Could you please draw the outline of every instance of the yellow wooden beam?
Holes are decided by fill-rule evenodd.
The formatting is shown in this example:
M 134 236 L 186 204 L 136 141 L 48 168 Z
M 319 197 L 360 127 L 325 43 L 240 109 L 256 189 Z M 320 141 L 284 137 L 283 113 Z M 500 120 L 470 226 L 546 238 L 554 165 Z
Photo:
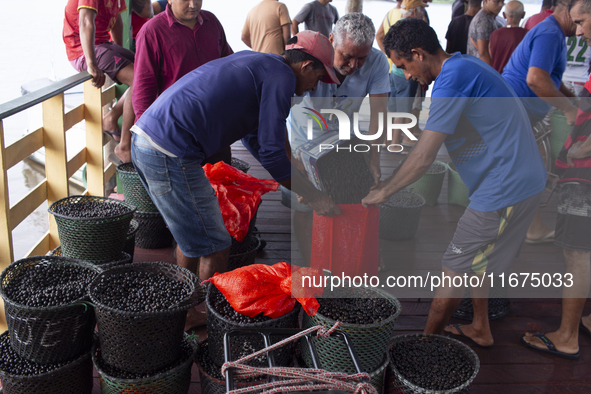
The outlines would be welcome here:
M 105 176 L 106 181 L 107 180 L 114 176 L 116 173 L 116 167 L 113 163 L 109 163 L 109 164 L 105 170 L 104 172 Z
M 85 118 L 86 138 L 87 154 L 86 152 L 87 166 L 87 189 L 91 195 L 100 196 L 104 196 L 104 186 L 105 182 L 104 177 L 103 137 L 102 126 L 102 97 L 101 90 L 94 87 L 89 79 L 84 85 Z
M 2 270 L 8 266 L 13 260 L 12 234 L 10 229 L 9 214 L 9 206 L 8 181 L 4 140 L 3 122 L 0 119 L 0 269 Z M 7 329 L 4 311 L 4 306 L 3 301 L 0 296 L 0 330 L 3 331 Z
M 42 103 L 43 115 L 43 122 L 45 150 L 45 162 L 47 182 L 47 201 L 49 206 L 56 201 L 69 195 L 69 188 L 67 170 L 67 159 L 65 132 L 64 125 L 64 99 L 63 92 L 47 100 Z M 49 246 L 52 247 L 59 245 L 59 237 L 56 224 L 53 215 L 49 214 Z
M 43 128 L 41 127 L 25 136 L 12 144 L 5 149 L 7 170 L 9 169 L 38 150 L 43 147 Z
M 47 181 L 45 180 L 39 184 L 19 201 L 10 209 L 10 230 L 12 231 L 47 199 Z
M 108 88 L 103 91 L 101 95 L 101 102 L 104 106 L 110 102 L 116 98 L 117 89 L 115 83 Z
M 66 131 L 72 128 L 76 124 L 84 120 L 84 116 L 85 112 L 84 103 L 82 103 L 76 107 L 65 113 L 64 120 L 64 128 Z
M 76 172 L 79 169 L 86 163 L 86 147 L 82 149 L 74 156 L 74 157 L 67 162 L 67 173 L 68 179 L 72 177 Z
M 12 236 L 11 232 L 9 212 L 10 208 L 8 185 L 6 150 L 4 144 L 4 138 L 3 123 L 0 119 L 0 268 L 2 270 L 10 264 L 13 260 Z M 3 312 L 1 315 L 3 319 Z

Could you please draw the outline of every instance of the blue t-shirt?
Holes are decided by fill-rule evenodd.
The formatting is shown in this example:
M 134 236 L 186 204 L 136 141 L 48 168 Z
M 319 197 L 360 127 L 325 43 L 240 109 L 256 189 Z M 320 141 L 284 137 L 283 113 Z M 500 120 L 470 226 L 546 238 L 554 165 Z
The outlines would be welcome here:
M 389 66 L 386 56 L 378 49 L 373 47 L 366 61 L 361 68 L 351 75 L 348 75 L 340 85 L 319 82 L 315 91 L 306 92 L 301 103 L 293 107 L 287 120 L 287 125 L 292 151 L 307 142 L 307 121 L 310 117 L 305 113 L 309 112 L 306 107 L 320 111 L 320 109 L 337 109 L 346 113 L 353 122 L 353 113 L 358 112 L 365 97 L 369 95 L 390 93 Z M 329 131 L 338 131 L 339 127 L 335 117 L 325 116 Z M 328 131 L 314 123 L 313 134 L 315 139 Z
M 243 51 L 232 55 L 212 61 L 187 74 L 159 96 L 138 121 L 137 125 L 160 146 L 178 157 L 200 160 L 213 154 L 250 134 L 254 136 L 256 145 L 255 156 L 276 181 L 282 181 L 291 178 L 290 162 L 285 151 L 285 120 L 288 116 L 296 85 L 296 76 L 280 55 Z
M 446 147 L 462 179 L 469 189 L 470 207 L 481 212 L 487 212 L 510 206 L 542 191 L 545 187 L 547 176 L 542 158 L 538 149 L 525 109 L 511 87 L 496 70 L 474 57 L 457 53 L 443 64 L 441 71 L 434 83 L 430 108 L 426 129 L 449 134 L 445 141 Z
M 518 97 L 523 98 L 524 105 L 533 123 L 542 119 L 552 106 L 539 98 L 529 87 L 526 81 L 529 68 L 536 67 L 547 71 L 550 75 L 557 88 L 560 87 L 567 60 L 565 37 L 564 33 L 555 18 L 551 15 L 528 32 L 513 53 L 503 72 L 503 76 L 514 89 Z

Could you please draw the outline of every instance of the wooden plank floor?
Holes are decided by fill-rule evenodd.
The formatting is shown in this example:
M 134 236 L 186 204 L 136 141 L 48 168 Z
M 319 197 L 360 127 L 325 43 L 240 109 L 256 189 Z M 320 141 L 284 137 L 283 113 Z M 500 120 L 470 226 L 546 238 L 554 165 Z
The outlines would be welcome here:
M 470 392 L 487 394 L 500 393 L 591 393 L 591 339 L 583 334 L 580 339 L 581 358 L 574 362 L 540 354 L 524 347 L 519 341 L 524 332 L 531 329 L 531 324 L 537 325 L 542 332 L 556 329 L 560 323 L 561 307 L 559 299 L 516 299 L 511 301 L 511 308 L 508 315 L 490 323 L 496 343 L 492 348 L 481 348 L 472 346 L 480 358 L 481 368 Z M 439 262 L 454 232 L 456 224 L 464 209 L 458 206 L 447 204 L 446 180 L 437 205 L 433 207 L 424 206 L 421 216 L 418 233 L 413 240 L 388 244 L 388 250 L 409 261 L 429 260 L 433 263 Z M 257 262 L 271 264 L 281 261 L 290 261 L 290 211 L 280 203 L 281 196 L 278 191 L 266 195 L 259 210 L 257 225 L 267 243 L 266 248 L 257 255 Z M 402 314 L 398 319 L 395 335 L 422 332 L 430 305 L 429 299 L 402 299 Z M 562 260 L 562 250 L 551 244 L 533 246 L 524 244 L 515 264 L 532 261 Z M 172 249 L 150 250 L 136 249 L 135 261 L 173 261 Z M 260 178 L 270 178 L 268 174 L 239 143 L 233 146 L 234 156 L 251 163 L 250 174 Z M 401 156 L 390 154 L 382 154 L 383 174 L 388 175 L 397 164 Z M 547 224 L 555 225 L 556 202 L 554 197 L 541 213 Z M 197 371 L 194 366 L 190 393 L 200 393 Z M 449 157 L 442 151 L 438 160 L 449 161 Z M 591 302 L 587 302 L 584 313 L 591 314 Z M 198 334 L 204 339 L 207 333 L 202 329 Z M 94 393 L 99 393 L 97 377 Z M 462 322 L 455 319 L 451 322 Z

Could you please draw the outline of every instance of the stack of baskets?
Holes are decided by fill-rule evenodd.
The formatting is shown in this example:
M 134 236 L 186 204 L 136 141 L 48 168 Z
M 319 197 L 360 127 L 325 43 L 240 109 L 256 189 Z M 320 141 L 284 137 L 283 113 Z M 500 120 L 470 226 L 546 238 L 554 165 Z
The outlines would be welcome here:
M 183 331 L 188 310 L 203 301 L 204 295 L 197 277 L 185 268 L 162 262 L 138 263 L 114 267 L 101 273 L 89 286 L 89 296 L 94 305 L 97 319 L 98 335 L 95 340 L 92 356 L 95 367 L 100 374 L 101 393 L 139 392 L 150 392 L 166 394 L 184 393 L 188 391 L 190 383 L 192 361 L 197 350 L 197 342 L 192 338 L 186 337 Z M 139 311 L 137 305 L 131 308 L 115 307 L 104 300 L 104 284 L 131 275 L 131 277 L 163 276 L 170 280 L 178 282 L 187 289 L 187 297 L 174 305 L 150 311 Z M 136 290 L 141 293 L 155 291 L 148 287 Z
M 393 332 L 395 322 L 401 311 L 401 304 L 395 297 L 377 288 L 363 287 L 359 288 L 353 287 L 351 288 L 337 288 L 329 296 L 337 298 L 341 297 L 380 298 L 384 300 L 392 313 L 371 324 L 360 324 L 342 323 L 337 330 L 345 333 L 351 342 L 360 363 L 361 370 L 370 374 L 371 380 L 370 382 L 381 394 L 382 390 L 385 371 L 389 363 L 388 352 L 388 345 Z M 323 370 L 338 372 L 355 373 L 355 368 L 345 344 L 337 336 L 328 338 L 313 338 L 314 343 L 317 350 L 319 364 Z M 333 319 L 321 314 L 319 310 L 314 317 L 303 314 L 302 328 L 306 329 L 318 325 L 330 328 L 337 322 Z M 314 366 L 307 347 L 302 341 L 301 350 L 304 362 L 310 369 Z M 365 311 L 355 310 L 354 306 L 350 305 L 345 313 L 349 314 L 357 314 Z M 318 300 L 322 305 L 323 299 Z
M 137 208 L 134 218 L 138 224 L 138 229 L 136 234 L 135 243 L 137 247 L 148 249 L 154 249 L 168 247 L 172 246 L 173 238 L 162 216 L 152 201 L 149 194 L 145 188 L 133 164 L 131 162 L 121 164 L 116 168 L 121 182 L 122 190 L 126 202 Z
M 37 256 L 16 261 L 7 267 L 0 276 L 0 294 L 4 300 L 6 321 L 9 329 L 0 336 L 0 378 L 4 394 L 19 394 L 42 393 L 57 394 L 68 393 L 91 394 L 93 383 L 91 356 L 90 352 L 95 321 L 93 309 L 89 302 L 85 287 L 100 272 L 100 268 L 87 262 L 62 257 L 46 256 Z M 23 287 L 27 293 L 26 299 L 22 299 Z
M 210 359 L 213 367 L 219 370 L 225 361 L 223 340 L 226 333 L 233 329 L 297 328 L 300 308 L 296 306 L 293 310 L 282 316 L 274 319 L 263 317 L 248 318 L 235 312 L 235 316 L 228 316 L 226 307 L 230 305 L 223 295 L 213 284 L 209 284 L 206 297 L 207 315 L 207 327 L 208 337 L 207 348 L 202 350 L 208 359 Z M 231 338 L 231 359 L 236 360 L 261 349 L 265 348 L 263 340 L 260 336 L 238 335 Z M 284 346 L 273 352 L 275 366 L 289 366 L 293 360 L 294 350 L 292 346 Z M 260 367 L 268 366 L 266 356 L 251 361 L 252 365 Z M 271 337 L 274 342 L 285 338 L 281 336 Z
M 71 196 L 59 200 L 50 205 L 48 211 L 53 214 L 56 222 L 61 245 L 59 250 L 53 250 L 57 255 L 89 262 L 98 265 L 112 264 L 114 262 L 125 262 L 130 261 L 130 254 L 123 251 L 127 246 L 127 240 L 132 229 L 130 225 L 135 211 L 134 206 L 118 200 L 95 196 Z

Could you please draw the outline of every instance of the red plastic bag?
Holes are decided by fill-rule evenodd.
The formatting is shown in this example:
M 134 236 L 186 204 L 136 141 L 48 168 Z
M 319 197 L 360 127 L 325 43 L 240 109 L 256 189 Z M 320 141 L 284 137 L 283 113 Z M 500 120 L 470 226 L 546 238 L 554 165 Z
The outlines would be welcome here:
M 377 275 L 379 262 L 379 209 L 376 205 L 366 208 L 359 204 L 338 205 L 342 213 L 333 217 L 321 216 L 314 212 L 313 221 L 313 240 L 311 258 L 311 267 L 318 270 L 327 269 L 335 276 L 345 275 L 349 277 L 366 275 L 370 276 Z
M 237 312 L 247 316 L 253 317 L 261 313 L 270 318 L 276 318 L 284 315 L 293 309 L 297 300 L 301 304 L 308 315 L 312 316 L 317 312 L 319 305 L 315 297 L 322 296 L 323 287 L 301 289 L 301 276 L 318 276 L 318 272 L 309 268 L 293 266 L 284 262 L 280 262 L 272 266 L 257 264 L 239 268 L 229 272 L 221 274 L 217 273 L 204 283 L 212 282 L 226 298 L 230 304 Z M 292 298 L 292 290 L 302 298 Z
M 262 180 L 246 174 L 239 170 L 223 162 L 219 162 L 213 165 L 207 164 L 203 167 L 204 171 L 217 195 L 220 207 L 226 228 L 231 236 L 241 242 L 247 234 L 249 225 L 256 212 L 257 208 L 260 203 L 262 195 L 270 191 L 276 191 L 280 185 L 275 181 L 270 179 Z

